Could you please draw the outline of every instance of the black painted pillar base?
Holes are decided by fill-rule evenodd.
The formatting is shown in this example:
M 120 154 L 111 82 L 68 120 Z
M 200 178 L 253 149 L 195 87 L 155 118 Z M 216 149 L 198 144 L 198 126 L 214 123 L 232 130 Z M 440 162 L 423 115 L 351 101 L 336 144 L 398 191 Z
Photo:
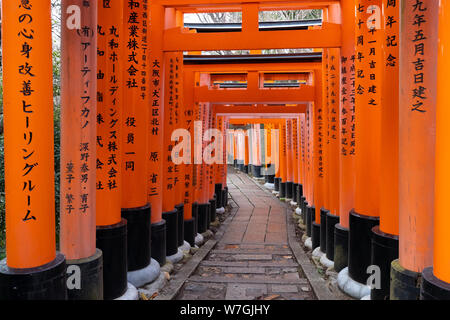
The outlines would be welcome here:
M 233 159 L 233 164 L 234 168 L 238 168 L 238 163 L 236 158 L 234 161 Z
M 277 177 L 275 177 L 274 180 L 274 190 L 279 192 L 280 190 L 280 186 L 281 178 Z
M 242 163 L 241 162 L 238 166 L 239 170 L 242 172 L 247 173 L 245 172 L 245 168 L 246 166 Z
M 316 207 L 307 205 L 306 210 L 306 228 L 307 236 L 310 237 L 312 236 L 312 223 L 314 219 L 314 214 L 315 208 Z
M 325 209 L 326 208 L 321 208 L 320 211 L 320 250 L 324 253 L 326 253 L 327 247 L 327 215 L 329 214 L 329 210 Z
M 103 266 L 102 251 L 97 248 L 95 254 L 88 258 L 73 260 L 67 260 L 67 275 L 68 279 L 67 284 L 67 290 L 68 300 L 103 300 Z M 78 276 L 80 280 L 77 280 Z M 70 280 L 74 277 L 72 281 Z
M 218 183 L 216 184 L 215 185 L 215 189 L 216 205 L 216 209 L 218 209 L 224 207 L 223 200 L 223 195 L 222 191 L 223 187 L 222 188 L 222 183 Z
M 197 234 L 195 231 L 195 226 L 196 222 L 195 219 L 191 218 L 193 219 L 184 220 L 184 240 L 187 242 L 193 247 L 195 246 L 195 238 Z
M 365 285 L 369 275 L 366 271 L 371 264 L 371 248 L 372 228 L 379 224 L 379 218 L 365 215 L 359 214 L 352 210 L 349 217 L 349 260 L 348 264 L 349 276 L 354 280 Z
M 445 282 L 439 279 L 434 275 L 433 271 L 433 267 L 428 267 L 423 270 L 422 275 L 422 282 L 420 294 L 420 300 L 450 300 L 450 283 Z
M 334 237 L 335 229 L 335 225 L 339 223 L 339 216 L 334 215 L 329 212 L 328 212 L 326 216 L 326 256 L 328 260 L 334 261 L 335 252 L 334 251 L 335 246 L 334 242 L 335 236 Z
M 178 237 L 177 236 L 178 244 L 177 242 L 178 247 L 182 246 L 184 243 L 184 204 L 181 203 L 181 204 L 176 205 L 175 208 L 177 211 L 177 218 L 178 222 L 177 227 L 178 227 L 177 231 Z
M 151 212 L 150 205 L 149 204 L 138 208 L 122 208 L 122 218 L 127 219 L 127 249 L 128 271 L 133 271 L 142 269 L 148 266 L 151 260 L 151 237 L 150 220 Z
M 320 247 L 320 233 L 321 225 L 316 223 L 317 222 L 312 222 L 311 236 L 312 246 L 312 250 L 313 250 L 318 247 Z
M 206 232 L 208 223 L 209 213 L 209 203 L 206 203 L 202 204 L 198 204 L 198 213 L 197 228 L 197 232 L 200 234 Z
M 345 228 L 339 223 L 334 226 L 334 268 L 336 272 L 340 272 L 343 269 L 348 266 L 348 243 L 349 229 Z
M 127 273 L 128 269 L 127 246 L 127 219 L 122 218 L 120 223 L 108 226 L 97 226 L 96 231 L 96 247 L 102 251 L 103 267 L 103 296 L 104 300 L 113 300 L 123 295 L 127 289 Z
M 399 260 L 397 259 L 391 262 L 391 266 L 390 279 L 391 277 L 390 288 L 390 300 L 419 300 L 420 294 L 420 283 L 421 273 L 416 272 L 406 269 L 400 265 Z
M 296 203 L 298 204 L 296 205 L 300 205 L 300 203 L 298 201 L 298 197 L 299 187 L 298 183 L 293 183 L 292 190 L 293 198 L 292 196 L 292 201 Z
M 299 183 L 297 189 L 298 190 L 297 193 L 297 197 L 295 201 L 300 205 L 302 201 L 303 195 L 303 185 Z
M 244 165 L 243 168 L 242 172 L 247 173 L 245 174 L 249 174 L 249 165 Z
M 209 200 L 207 204 L 207 209 L 206 226 L 207 231 L 210 227 L 211 219 L 211 203 L 210 201 L 212 200 Z
M 198 202 L 194 202 L 192 205 L 192 217 L 194 221 L 194 238 L 197 235 L 198 231 Z
M 228 206 L 228 187 L 226 187 L 228 186 L 224 187 L 224 194 L 223 199 L 224 197 L 224 203 L 225 207 Z
M 286 182 L 282 182 L 280 179 L 280 189 L 279 196 L 280 200 L 282 198 L 286 198 Z
M 399 252 L 398 236 L 385 233 L 380 230 L 378 225 L 372 228 L 372 243 L 371 264 L 379 267 L 381 272 L 381 288 L 377 289 L 375 288 L 371 289 L 371 300 L 389 300 L 390 290 L 390 270 L 392 261 L 398 258 Z
M 57 253 L 55 259 L 49 263 L 40 267 L 24 269 L 13 269 L 8 267 L 4 258 L 0 263 L 0 300 L 67 300 L 66 271 L 66 263 L 64 255 Z
M 257 178 L 261 178 L 262 177 L 261 172 L 261 166 L 254 165 L 252 166 L 252 170 L 251 174 L 252 172 L 253 177 Z
M 286 182 L 286 192 L 285 190 L 286 199 L 293 199 L 293 182 Z
M 161 266 L 165 265 L 166 261 L 166 222 L 163 218 L 161 221 L 151 224 L 151 257 L 157 261 Z
M 306 198 L 302 196 L 300 200 L 300 207 L 302 211 L 301 214 L 303 224 L 307 225 L 306 224 L 306 219 L 307 203 Z
M 267 179 L 267 182 L 270 183 L 274 183 L 275 181 L 275 175 L 266 175 Z
M 216 207 L 217 207 L 216 203 L 216 199 L 211 199 L 210 201 L 209 199 L 210 209 L 210 217 L 209 222 L 215 222 L 216 218 Z M 210 226 L 210 224 L 209 223 L 208 226 L 208 230 Z
M 166 256 L 170 256 L 176 254 L 178 251 L 178 223 L 177 210 L 171 210 L 173 211 L 163 212 L 162 217 L 166 222 Z

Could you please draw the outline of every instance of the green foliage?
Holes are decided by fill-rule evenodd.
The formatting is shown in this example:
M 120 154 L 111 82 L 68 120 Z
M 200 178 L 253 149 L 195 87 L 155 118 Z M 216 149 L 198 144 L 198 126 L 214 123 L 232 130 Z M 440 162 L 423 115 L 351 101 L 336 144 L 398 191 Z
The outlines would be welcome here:
M 55 103 L 54 112 L 54 155 L 55 189 L 55 209 L 56 235 L 57 247 L 59 250 L 59 231 L 60 225 L 59 221 L 60 211 L 60 128 L 61 130 L 60 123 L 60 105 Z
M 53 64 L 53 96 L 55 97 L 59 97 L 60 95 L 61 67 L 61 54 L 60 50 L 53 50 L 52 56 Z

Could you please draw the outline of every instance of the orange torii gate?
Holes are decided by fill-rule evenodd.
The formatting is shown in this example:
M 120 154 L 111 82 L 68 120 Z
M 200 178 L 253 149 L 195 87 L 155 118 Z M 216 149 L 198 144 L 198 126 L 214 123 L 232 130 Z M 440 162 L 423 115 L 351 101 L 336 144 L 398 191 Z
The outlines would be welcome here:
M 293 116 L 304 113 L 307 107 L 306 101 L 311 101 L 314 97 L 314 88 L 311 83 L 307 84 L 311 70 L 320 68 L 318 61 L 320 54 L 306 54 L 293 57 L 286 56 L 282 62 L 275 62 L 281 58 L 266 56 L 250 56 L 243 61 L 235 61 L 231 64 L 226 65 L 220 64 L 221 59 L 226 61 L 227 57 L 218 57 L 212 60 L 210 57 L 189 55 L 185 61 L 185 83 L 190 79 L 204 79 L 201 86 L 199 82 L 192 89 L 186 88 L 185 96 L 192 100 L 194 104 L 199 101 L 205 101 L 212 102 L 212 110 L 216 116 L 227 116 L 236 115 L 253 117 L 258 114 Z M 274 81 L 282 81 L 285 80 L 297 80 L 297 87 L 290 88 L 278 87 Z M 248 159 L 247 152 L 244 147 L 241 169 L 244 169 Z M 230 87 L 228 81 L 237 81 L 236 85 Z M 270 60 L 261 64 L 257 59 Z M 265 87 L 270 83 L 270 88 Z M 257 72 L 248 70 L 260 70 Z M 280 104 L 285 105 L 280 108 Z

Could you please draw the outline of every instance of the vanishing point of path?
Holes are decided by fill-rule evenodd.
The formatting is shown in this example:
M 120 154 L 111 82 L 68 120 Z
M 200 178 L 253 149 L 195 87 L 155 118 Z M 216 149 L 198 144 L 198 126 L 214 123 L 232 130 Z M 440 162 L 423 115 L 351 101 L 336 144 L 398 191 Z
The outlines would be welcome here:
M 256 299 L 277 300 L 291 300 L 316 299 L 310 284 L 304 275 L 302 269 L 297 262 L 288 243 L 287 218 L 291 213 L 286 204 L 282 203 L 269 191 L 245 174 L 237 172 L 230 168 L 228 175 L 228 184 L 232 209 L 225 231 L 215 246 L 201 262 L 195 272 L 188 278 L 178 296 L 178 300 L 252 300 Z

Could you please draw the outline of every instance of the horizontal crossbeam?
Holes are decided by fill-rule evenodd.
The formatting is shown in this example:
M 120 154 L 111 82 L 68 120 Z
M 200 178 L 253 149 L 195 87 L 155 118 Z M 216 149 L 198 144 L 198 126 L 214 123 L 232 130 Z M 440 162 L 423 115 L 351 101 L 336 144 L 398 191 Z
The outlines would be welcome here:
M 218 105 L 214 106 L 214 112 L 219 115 L 230 115 L 249 116 L 254 117 L 261 114 L 274 116 L 276 115 L 281 116 L 285 116 L 289 115 L 294 116 L 306 112 L 306 104 L 300 104 L 302 105 L 290 106 L 228 106 Z
M 299 88 L 295 88 L 259 89 L 253 89 L 249 90 L 241 89 L 210 89 L 206 86 L 196 87 L 194 93 L 195 102 L 205 102 L 229 104 L 236 104 L 261 103 L 272 104 L 276 103 L 295 104 L 314 101 L 315 93 L 314 86 L 307 85 L 303 85 Z
M 288 21 L 261 22 L 259 22 L 259 30 L 262 31 L 290 30 L 306 30 L 310 27 L 315 26 L 322 26 L 322 19 L 315 19 L 314 20 Z M 184 26 L 185 28 L 194 29 L 199 33 L 224 32 L 238 32 L 242 31 L 242 24 L 238 23 L 185 23 Z
M 191 33 L 179 27 L 168 29 L 164 33 L 163 51 L 207 51 L 230 50 L 246 50 L 251 49 L 255 50 L 274 49 L 305 48 L 332 48 L 341 46 L 341 30 L 340 25 L 336 24 L 324 23 L 321 29 L 307 30 L 264 31 L 250 30 L 240 32 L 224 33 Z

